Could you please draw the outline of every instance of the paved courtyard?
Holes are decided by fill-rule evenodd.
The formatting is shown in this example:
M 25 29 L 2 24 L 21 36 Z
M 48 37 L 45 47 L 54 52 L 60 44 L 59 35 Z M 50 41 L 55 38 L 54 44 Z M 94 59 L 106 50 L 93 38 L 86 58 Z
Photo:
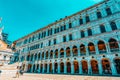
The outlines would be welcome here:
M 108 77 L 94 76 L 81 76 L 75 75 L 77 76 L 73 75 L 59 75 L 45 74 L 23 74 L 25 75 L 18 77 L 20 78 L 15 78 L 15 74 L 8 73 L 10 74 L 3 74 L 0 76 L 0 80 L 120 80 L 120 77 Z

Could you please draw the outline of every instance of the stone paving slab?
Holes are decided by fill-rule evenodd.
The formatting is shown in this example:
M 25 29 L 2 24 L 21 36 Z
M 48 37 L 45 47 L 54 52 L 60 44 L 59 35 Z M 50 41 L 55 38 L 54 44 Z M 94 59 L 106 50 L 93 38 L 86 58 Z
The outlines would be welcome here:
M 15 74 L 3 74 L 0 76 L 0 80 L 120 80 L 120 77 L 110 77 L 96 76 L 83 76 L 75 75 L 77 76 L 73 75 L 58 75 L 54 74 L 56 75 L 50 74 L 23 74 L 25 75 L 18 77 L 20 78 L 15 78 Z

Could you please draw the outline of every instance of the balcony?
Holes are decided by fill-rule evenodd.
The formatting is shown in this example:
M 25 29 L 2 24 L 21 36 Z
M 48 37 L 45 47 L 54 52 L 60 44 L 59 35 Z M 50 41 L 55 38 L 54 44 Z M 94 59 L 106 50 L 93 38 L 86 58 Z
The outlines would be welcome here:
M 78 54 L 76 53 L 74 53 L 73 56 L 78 56 Z
M 86 55 L 86 52 L 80 52 L 82 53 L 79 55 L 84 56 Z
M 105 50 L 99 50 L 99 54 L 103 54 L 108 52 Z
M 64 58 L 64 55 L 60 55 L 60 58 Z
M 93 55 L 97 52 L 93 51 L 90 51 L 89 54 L 91 55 Z
M 120 50 L 119 48 L 114 48 L 109 50 L 112 52 L 119 52 Z

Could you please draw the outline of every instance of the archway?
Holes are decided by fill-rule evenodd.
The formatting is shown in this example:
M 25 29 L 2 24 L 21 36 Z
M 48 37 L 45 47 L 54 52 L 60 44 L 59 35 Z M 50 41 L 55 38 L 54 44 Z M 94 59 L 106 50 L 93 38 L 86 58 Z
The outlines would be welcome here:
M 102 59 L 102 63 L 103 73 L 106 74 L 111 74 L 111 68 L 109 60 L 105 58 L 106 59 Z
M 70 55 L 70 48 L 68 46 L 66 49 L 66 57 L 69 57 Z
M 114 60 L 117 73 L 120 74 L 120 58 L 117 58 Z
M 71 63 L 69 62 L 67 62 L 67 73 L 71 73 Z
M 27 59 L 28 62 L 30 59 L 30 54 L 28 54 Z
M 43 70 L 43 64 L 41 64 L 40 69 L 41 74 Z
M 112 38 L 110 39 L 109 40 L 109 44 L 111 52 L 119 51 L 119 48 L 117 40 L 116 40 Z
M 56 49 L 55 52 L 55 58 L 58 58 L 58 49 Z
M 33 66 L 33 72 L 36 72 L 35 67 L 35 63 Z
M 77 56 L 78 55 L 78 51 L 77 46 L 73 46 L 72 50 L 73 52 L 73 56 Z
M 32 65 L 30 64 L 28 64 L 28 67 L 27 72 L 31 72 L 31 69 Z
M 35 60 L 37 60 L 37 54 L 35 54 Z
M 42 54 L 42 59 L 44 59 L 44 51 Z
M 88 45 L 88 49 L 90 54 L 95 54 L 95 48 L 94 44 L 90 42 Z
M 81 55 L 80 53 L 81 57 L 82 55 L 86 55 L 86 50 L 85 45 L 81 44 L 80 47 L 80 51 Z
M 91 66 L 93 75 L 94 74 L 98 74 L 99 72 L 98 66 L 98 62 L 95 60 L 91 60 Z
M 44 71 L 46 74 L 47 70 L 47 63 L 45 63 L 45 69 Z
M 48 59 L 48 50 L 46 53 L 46 59 Z
M 83 74 L 88 74 L 88 65 L 87 61 L 83 60 L 82 63 L 82 68 Z
M 60 51 L 60 58 L 64 57 L 64 50 L 63 47 Z
M 49 68 L 49 72 L 52 73 L 52 63 L 50 63 Z
M 40 56 L 41 57 L 39 52 L 38 56 L 38 60 L 40 60 Z
M 39 71 L 39 64 L 37 64 L 36 72 L 38 73 Z
M 64 63 L 62 61 L 60 64 L 60 72 L 63 73 L 64 71 Z
M 55 71 L 53 72 L 57 73 L 58 71 L 58 64 L 56 62 L 54 65 Z
M 78 61 L 74 61 L 74 71 L 75 73 L 79 73 L 79 65 Z
M 53 57 L 53 51 L 51 49 L 50 54 L 50 59 L 54 58 Z
M 99 41 L 98 43 L 98 47 L 99 53 L 106 53 L 106 47 L 104 41 Z

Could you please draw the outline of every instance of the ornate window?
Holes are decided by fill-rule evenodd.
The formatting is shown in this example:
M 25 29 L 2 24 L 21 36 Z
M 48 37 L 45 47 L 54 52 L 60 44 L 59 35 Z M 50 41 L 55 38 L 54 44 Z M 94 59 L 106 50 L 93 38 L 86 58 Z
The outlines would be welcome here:
M 63 42 L 66 42 L 66 36 L 63 36 Z
M 70 42 L 72 39 L 73 41 L 72 34 L 69 34 L 69 38 Z
M 88 15 L 86 17 L 86 23 L 90 22 L 90 19 Z
M 81 38 L 85 37 L 85 35 L 84 31 L 81 31 Z
M 106 8 L 106 11 L 107 15 L 111 15 L 112 13 L 110 8 Z
M 72 28 L 72 23 L 69 23 L 69 28 Z
M 113 30 L 117 30 L 117 27 L 115 22 L 111 22 L 110 25 L 112 29 Z
M 97 18 L 99 18 L 97 19 L 102 18 L 101 12 L 99 10 L 97 13 Z
M 106 31 L 105 26 L 104 25 L 100 25 L 100 29 L 101 33 L 107 32 Z
M 79 20 L 80 25 L 84 24 L 83 23 L 83 19 L 81 17 Z
M 88 31 L 88 36 L 92 36 L 92 30 L 90 29 L 86 30 Z

